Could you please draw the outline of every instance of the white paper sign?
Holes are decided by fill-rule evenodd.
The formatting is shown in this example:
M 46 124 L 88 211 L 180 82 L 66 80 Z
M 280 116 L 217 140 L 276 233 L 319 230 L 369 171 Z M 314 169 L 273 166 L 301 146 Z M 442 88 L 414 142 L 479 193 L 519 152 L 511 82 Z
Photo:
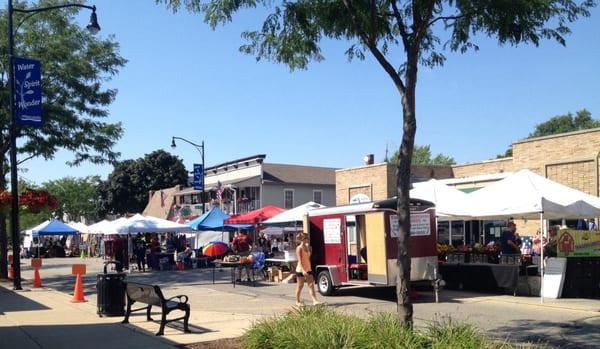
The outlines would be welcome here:
M 427 213 L 423 214 L 411 214 L 411 236 L 426 236 L 431 234 L 430 215 Z
M 564 280 L 566 271 L 567 259 L 565 258 L 548 258 L 546 267 L 544 271 L 542 295 L 546 298 L 559 298 L 561 297 Z
M 430 218 L 429 214 L 411 214 L 411 236 L 426 236 L 431 234 Z M 390 233 L 392 238 L 397 238 L 398 236 L 399 228 L 398 219 L 396 215 L 390 215 Z
M 341 223 L 341 219 L 337 218 L 338 219 L 327 219 L 323 220 L 324 242 L 326 244 L 341 244 L 341 236 L 340 231 Z

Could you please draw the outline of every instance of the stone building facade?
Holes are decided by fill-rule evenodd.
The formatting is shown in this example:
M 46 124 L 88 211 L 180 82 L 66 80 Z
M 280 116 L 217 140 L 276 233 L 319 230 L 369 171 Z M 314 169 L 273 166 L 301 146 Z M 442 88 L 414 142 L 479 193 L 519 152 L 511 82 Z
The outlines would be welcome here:
M 351 168 L 336 170 L 336 205 L 343 205 L 362 200 L 375 201 L 389 198 L 395 196 L 397 191 L 396 170 L 396 166 L 388 163 L 384 163 L 374 164 Z M 452 167 L 446 166 L 414 165 L 411 169 L 411 177 L 414 182 L 426 180 L 433 178 L 440 179 L 452 177 Z
M 453 166 L 453 176 L 456 178 L 515 171 L 526 168 L 538 174 L 560 183 L 595 196 L 600 196 L 599 177 L 600 133 L 600 128 L 588 130 L 579 131 L 517 141 L 512 144 L 514 157 L 468 164 Z

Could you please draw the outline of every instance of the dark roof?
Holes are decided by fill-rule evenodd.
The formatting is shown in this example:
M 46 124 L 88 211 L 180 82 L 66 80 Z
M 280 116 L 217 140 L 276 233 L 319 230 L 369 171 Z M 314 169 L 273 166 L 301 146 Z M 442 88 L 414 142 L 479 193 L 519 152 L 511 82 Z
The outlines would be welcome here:
M 206 168 L 205 171 L 206 172 L 210 170 L 215 169 L 226 166 L 253 160 L 257 160 L 259 163 L 263 161 L 266 157 L 266 155 L 264 154 L 258 154 L 256 155 L 255 155 L 239 159 L 229 161 L 219 164 L 212 166 Z
M 307 166 L 298 165 L 276 164 L 271 164 L 263 163 L 263 180 L 266 182 L 285 183 L 302 184 L 335 185 L 335 168 L 331 168 Z

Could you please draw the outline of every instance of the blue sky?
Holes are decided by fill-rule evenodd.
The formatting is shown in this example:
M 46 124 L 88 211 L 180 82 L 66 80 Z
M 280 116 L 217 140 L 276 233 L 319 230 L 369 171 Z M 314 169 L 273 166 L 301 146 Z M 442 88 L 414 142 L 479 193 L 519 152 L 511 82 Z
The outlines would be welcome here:
M 267 162 L 339 167 L 359 166 L 365 153 L 374 153 L 376 161 L 382 161 L 387 143 L 391 152 L 399 145 L 401 134 L 401 109 L 399 97 L 389 78 L 370 55 L 363 61 L 347 62 L 344 52 L 348 45 L 342 42 L 323 42 L 324 62 L 311 64 L 308 70 L 291 72 L 286 66 L 255 59 L 238 51 L 242 30 L 258 28 L 261 19 L 258 12 L 249 12 L 236 16 L 234 23 L 213 31 L 197 15 L 181 12 L 174 14 L 150 0 L 98 0 L 88 3 L 97 5 L 102 37 L 113 33 L 121 46 L 121 54 L 130 61 L 109 85 L 120 90 L 111 110 L 110 122 L 123 122 L 125 133 L 115 148 L 122 153 L 121 159 L 137 158 L 161 148 L 179 156 L 191 171 L 193 162 L 200 162 L 197 150 L 183 142 L 173 151 L 170 147 L 171 136 L 180 136 L 195 142 L 205 141 L 207 165 L 261 153 L 267 154 Z M 573 34 L 567 38 L 567 48 L 546 40 L 541 46 L 499 47 L 494 40 L 482 37 L 478 41 L 480 52 L 463 54 L 446 53 L 448 60 L 442 68 L 420 70 L 417 92 L 418 145 L 430 144 L 433 152 L 451 155 L 460 163 L 489 159 L 504 151 L 512 141 L 526 137 L 535 125 L 555 115 L 586 108 L 600 120 L 600 9 L 595 8 L 591 18 L 581 20 L 572 26 Z M 108 175 L 113 167 L 87 164 L 72 169 L 63 164 L 72 157 L 66 152 L 60 152 L 53 161 L 31 160 L 20 166 L 27 169 L 21 176 L 37 183 L 67 176 Z M 82 12 L 82 25 L 90 15 Z

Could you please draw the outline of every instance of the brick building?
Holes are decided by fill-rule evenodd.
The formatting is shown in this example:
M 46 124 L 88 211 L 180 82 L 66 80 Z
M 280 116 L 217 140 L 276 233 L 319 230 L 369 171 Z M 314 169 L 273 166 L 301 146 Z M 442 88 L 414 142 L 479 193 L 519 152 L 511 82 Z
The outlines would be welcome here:
M 377 164 L 369 164 L 359 167 L 336 170 L 336 205 L 343 205 L 353 202 L 364 200 L 365 201 L 373 201 L 386 199 L 395 196 L 397 191 L 396 170 L 396 166 L 385 162 Z M 417 182 L 427 180 L 431 178 L 441 179 L 446 178 L 452 178 L 452 168 L 448 166 L 413 165 L 411 169 L 411 177 L 413 182 Z
M 520 169 L 527 169 L 552 180 L 595 196 L 600 196 L 600 128 L 592 129 L 516 141 L 512 143 L 513 157 L 489 160 L 452 166 L 414 166 L 411 172 L 413 182 L 435 178 L 466 192 L 474 191 L 503 178 Z M 396 196 L 395 166 L 383 163 L 353 168 L 336 170 L 336 201 L 338 205 L 349 203 L 352 198 L 376 200 Z M 488 241 L 504 222 L 471 222 L 465 223 L 461 222 L 441 223 L 438 229 L 441 240 L 451 241 L 455 244 Z M 517 221 L 517 226 L 522 235 L 532 235 L 539 227 L 539 221 Z M 571 225 L 576 223 L 567 221 Z M 565 222 L 551 222 L 552 224 Z
M 513 157 L 452 166 L 454 179 L 444 181 L 450 185 L 454 185 L 461 190 L 470 191 L 491 183 L 493 179 L 484 183 L 472 181 L 476 177 L 496 177 L 500 180 L 505 174 L 524 169 L 528 169 L 540 175 L 562 184 L 595 196 L 600 196 L 599 175 L 600 135 L 600 128 L 578 131 L 528 139 L 517 141 L 512 143 Z M 539 222 L 517 220 L 517 226 L 522 235 L 532 235 L 539 227 Z M 573 226 L 577 223 L 570 221 L 564 222 L 550 222 L 558 224 L 566 223 Z M 489 234 L 488 229 L 485 234 Z

